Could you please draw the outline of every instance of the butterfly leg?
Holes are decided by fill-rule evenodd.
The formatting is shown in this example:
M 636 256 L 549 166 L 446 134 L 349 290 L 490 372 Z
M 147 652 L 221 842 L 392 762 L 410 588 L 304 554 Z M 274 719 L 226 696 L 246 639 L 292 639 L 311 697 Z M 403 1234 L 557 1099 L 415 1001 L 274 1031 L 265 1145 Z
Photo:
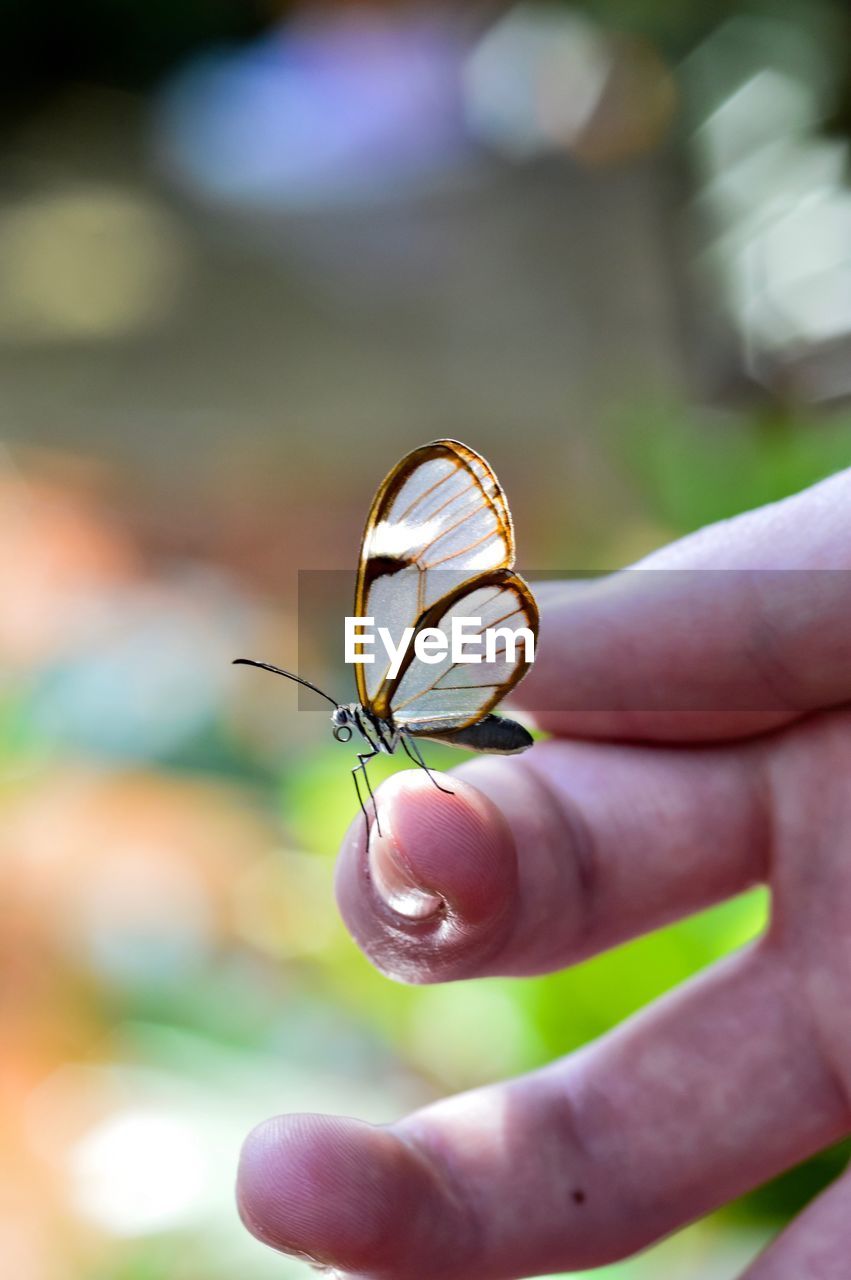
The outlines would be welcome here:
M 358 772 L 362 773 L 373 809 L 376 828 L 379 836 L 382 834 L 378 814 L 377 806 L 366 769 L 366 763 L 378 754 L 378 750 L 374 748 L 368 753 L 358 753 L 359 764 L 353 768 L 352 773 L 359 802 L 365 819 L 368 842 L 369 836 L 369 824 L 367 812 L 362 800 L 357 776 Z
M 369 830 L 368 814 L 363 802 L 357 776 L 359 766 L 355 766 L 352 771 L 352 775 L 360 808 L 364 816 L 367 832 L 367 839 Z
M 425 762 L 418 745 L 413 737 L 409 739 L 407 735 L 403 734 L 401 738 L 403 748 L 410 759 L 416 764 L 423 768 L 434 785 L 441 791 L 446 794 L 455 794 L 449 789 L 441 786 Z

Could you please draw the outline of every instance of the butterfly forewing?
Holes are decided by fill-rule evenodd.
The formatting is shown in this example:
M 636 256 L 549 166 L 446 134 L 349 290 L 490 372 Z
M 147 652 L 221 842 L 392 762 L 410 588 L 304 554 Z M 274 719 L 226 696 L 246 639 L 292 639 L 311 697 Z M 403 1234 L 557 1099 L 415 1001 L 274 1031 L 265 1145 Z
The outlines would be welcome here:
M 492 470 L 478 454 L 459 442 L 444 440 L 423 446 L 405 457 L 388 476 L 378 491 L 368 518 L 362 546 L 355 603 L 356 615 L 372 617 L 376 628 L 384 627 L 397 645 L 405 627 L 415 626 L 448 592 L 490 570 L 512 566 L 514 558 L 513 530 L 506 499 Z M 388 666 L 383 647 L 378 645 L 374 662 L 356 667 L 360 701 L 378 714 L 386 714 Z
M 513 528 L 506 498 L 491 468 L 480 455 L 457 441 L 441 440 L 415 450 L 399 463 L 381 485 L 369 513 L 361 551 L 355 605 L 356 615 L 372 618 L 375 629 L 383 628 L 395 647 L 407 628 L 437 627 L 451 640 L 453 618 L 480 618 L 480 656 L 484 657 L 484 632 L 493 626 L 509 632 L 524 628 L 537 637 L 538 611 L 528 586 L 512 571 L 514 556 Z M 359 697 L 363 706 L 381 719 L 389 719 L 412 734 L 454 731 L 477 723 L 520 680 L 528 667 L 525 646 L 500 641 L 490 661 L 453 662 L 451 652 L 437 664 L 417 659 L 412 641 L 400 668 L 392 678 L 384 644 L 375 646 L 373 662 L 356 666 Z

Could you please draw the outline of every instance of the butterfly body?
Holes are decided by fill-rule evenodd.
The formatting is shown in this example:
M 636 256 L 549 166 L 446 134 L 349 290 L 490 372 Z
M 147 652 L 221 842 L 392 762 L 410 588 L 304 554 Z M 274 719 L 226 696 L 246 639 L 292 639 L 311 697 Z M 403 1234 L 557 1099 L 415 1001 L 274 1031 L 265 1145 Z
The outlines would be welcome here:
M 355 729 L 376 754 L 381 753 L 392 755 L 399 746 L 401 731 L 391 720 L 381 719 L 356 702 L 336 707 L 331 717 L 334 728 L 334 736 L 340 741 L 349 741 Z M 346 729 L 349 733 L 342 736 Z
M 424 735 L 428 740 L 469 750 L 503 754 L 514 754 L 531 747 L 533 739 L 526 729 L 515 721 L 489 713 L 480 721 L 457 731 Z M 356 702 L 336 707 L 331 717 L 335 738 L 344 742 L 350 741 L 355 729 L 375 754 L 393 755 L 404 741 L 418 735 L 393 723 L 392 719 L 381 719 Z
M 353 770 L 359 800 L 358 773 L 364 776 L 379 831 L 378 814 L 366 772 L 366 763 L 380 753 L 392 755 L 400 748 L 440 786 L 423 759 L 418 740 L 423 738 L 474 751 L 514 754 L 532 746 L 532 736 L 518 723 L 492 714 L 494 706 L 523 678 L 532 659 L 527 647 L 520 656 L 519 636 L 536 641 L 539 623 L 537 606 L 528 585 L 514 570 L 514 532 L 507 500 L 491 468 L 481 456 L 461 442 L 445 439 L 414 449 L 393 468 L 376 492 L 363 535 L 355 595 L 355 619 L 370 619 L 385 638 L 386 660 L 375 654 L 354 659 L 358 701 L 343 705 L 301 677 L 267 664 L 238 659 L 277 672 L 307 686 L 333 704 L 333 736 L 344 743 L 357 733 L 366 746 Z M 479 627 L 470 638 L 499 637 L 485 655 L 458 657 L 448 652 L 426 657 L 415 641 L 425 641 L 428 633 L 455 634 L 455 625 Z M 390 658 L 391 649 L 403 655 L 395 665 Z

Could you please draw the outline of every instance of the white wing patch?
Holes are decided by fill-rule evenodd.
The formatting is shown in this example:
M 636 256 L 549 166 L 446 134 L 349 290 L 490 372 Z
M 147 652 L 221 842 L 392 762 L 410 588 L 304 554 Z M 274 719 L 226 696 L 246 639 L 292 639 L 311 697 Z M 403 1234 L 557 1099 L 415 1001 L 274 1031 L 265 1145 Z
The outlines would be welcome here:
M 410 564 L 411 569 L 422 575 L 421 597 L 424 609 L 436 601 L 442 586 L 427 583 L 429 571 L 441 567 L 461 572 L 481 572 L 501 566 L 511 567 L 514 551 L 507 506 L 495 478 L 475 456 L 471 455 L 465 466 L 455 457 L 438 456 L 425 459 L 401 486 L 366 537 L 362 553 L 365 558 L 387 556 Z
M 384 519 L 377 524 L 368 536 L 365 545 L 370 556 L 384 556 L 396 558 L 404 558 L 409 554 L 412 548 L 429 543 L 440 536 L 443 528 L 437 518 L 420 522 L 410 519 L 395 521 Z

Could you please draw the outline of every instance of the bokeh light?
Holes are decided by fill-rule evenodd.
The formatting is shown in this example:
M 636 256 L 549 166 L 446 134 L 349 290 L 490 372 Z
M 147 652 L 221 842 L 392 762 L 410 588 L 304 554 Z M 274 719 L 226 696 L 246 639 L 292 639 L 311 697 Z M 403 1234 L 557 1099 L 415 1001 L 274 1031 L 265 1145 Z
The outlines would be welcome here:
M 251 45 L 206 53 L 178 72 L 162 92 L 157 113 L 159 154 L 177 180 L 188 185 L 199 197 L 250 207 L 294 208 L 386 197 L 438 176 L 456 163 L 462 144 L 454 83 L 459 52 L 444 24 L 426 10 L 417 15 L 355 6 L 309 12 Z
M 127 189 L 94 184 L 74 187 L 7 206 L 0 217 L 0 340 L 11 335 L 31 342 L 106 340 L 152 329 L 166 320 L 183 287 L 185 255 L 179 232 L 164 208 Z
M 848 391 L 843 355 L 851 339 L 849 275 L 851 268 L 851 187 L 848 180 L 848 141 L 824 136 L 820 129 L 837 105 L 841 91 L 830 51 L 831 29 L 817 7 L 811 25 L 772 15 L 733 18 L 712 34 L 686 64 L 687 81 L 703 115 L 694 135 L 694 154 L 705 183 L 697 202 L 706 210 L 709 238 L 705 256 L 706 272 L 721 281 L 721 296 L 741 337 L 750 373 L 764 383 L 795 381 L 803 399 L 838 398 Z M 820 351 L 829 353 L 825 364 L 814 365 Z
M 74 1200 L 80 1212 L 109 1233 L 119 1235 L 141 1235 L 186 1223 L 204 1200 L 206 1163 L 192 1129 L 178 1117 L 154 1111 L 131 1111 L 105 1121 L 81 1139 L 71 1154 Z

